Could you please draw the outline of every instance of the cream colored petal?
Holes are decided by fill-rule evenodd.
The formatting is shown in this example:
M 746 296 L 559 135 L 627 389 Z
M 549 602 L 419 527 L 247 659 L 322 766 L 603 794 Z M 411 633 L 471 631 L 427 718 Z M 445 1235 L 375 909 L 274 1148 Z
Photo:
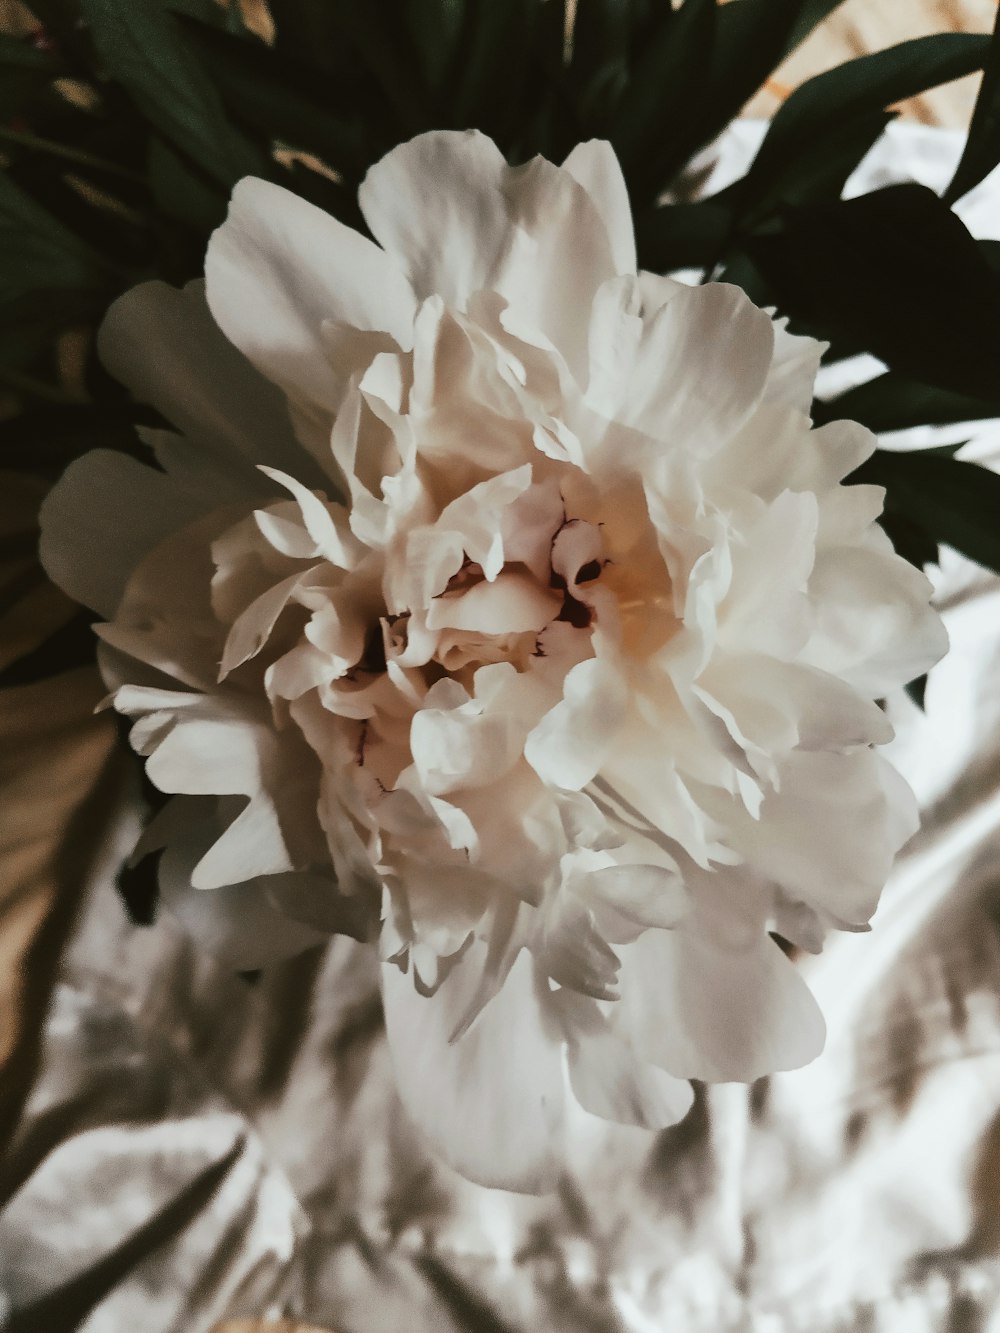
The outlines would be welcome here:
M 209 307 L 224 334 L 265 376 L 293 396 L 335 412 L 340 405 L 347 377 L 333 362 L 324 343 L 323 325 L 332 320 L 363 330 L 389 333 L 401 347 L 410 345 L 415 307 L 412 292 L 400 268 L 376 245 L 310 203 L 274 184 L 248 177 L 235 186 L 226 222 L 212 235 L 206 257 L 206 289 Z

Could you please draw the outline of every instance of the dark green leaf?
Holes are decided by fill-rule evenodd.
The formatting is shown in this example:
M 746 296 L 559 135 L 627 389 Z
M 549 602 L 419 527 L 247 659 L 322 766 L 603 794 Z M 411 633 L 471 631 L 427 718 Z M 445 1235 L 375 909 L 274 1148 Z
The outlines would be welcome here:
M 776 172 L 757 171 L 755 163 L 749 174 L 715 197 L 738 213 L 740 225 L 747 229 L 758 225 L 783 204 L 807 204 L 839 199 L 849 178 L 892 120 L 896 113 L 877 111 L 832 122 L 816 151 L 804 151 Z
M 989 50 L 989 37 L 972 34 L 945 33 L 913 40 L 847 62 L 807 81 L 794 91 L 777 112 L 745 181 L 745 192 L 753 202 L 774 192 L 794 171 L 810 169 L 809 161 L 825 154 L 828 140 L 840 138 L 851 121 L 870 121 L 889 105 L 981 68 Z
M 916 705 L 923 711 L 925 707 L 925 699 L 928 677 L 926 673 L 906 684 L 905 689 L 907 693 Z
M 106 73 L 124 88 L 141 113 L 163 137 L 228 191 L 239 177 L 266 171 L 266 158 L 229 122 L 210 73 L 196 62 L 181 39 L 175 22 L 158 0 L 81 0 L 81 7 Z
M 1000 404 L 1000 278 L 991 270 L 964 225 L 930 189 L 913 184 L 890 186 L 854 200 L 787 210 L 780 233 L 747 237 L 745 245 L 770 285 L 780 309 L 798 323 L 843 343 L 863 346 L 887 363 L 889 368 L 925 383 Z
M 570 76 L 585 122 L 597 132 L 607 123 L 612 105 L 620 97 L 628 78 L 629 46 L 632 29 L 632 7 L 627 0 L 577 0 L 572 36 Z
M 654 135 L 661 136 L 670 126 L 670 113 L 682 107 L 685 91 L 697 83 L 704 84 L 713 51 L 717 8 L 715 0 L 686 0 L 677 12 L 664 2 L 654 12 L 643 47 L 633 65 L 629 82 L 612 122 L 612 137 L 620 156 L 626 157 L 639 151 Z
M 177 221 L 206 235 L 224 220 L 229 196 L 213 180 L 193 169 L 189 161 L 174 150 L 171 143 L 154 134 L 150 138 L 148 166 L 149 183 L 155 202 L 163 217 Z
M 451 87 L 444 113 L 453 127 L 477 127 L 502 143 L 511 139 L 518 122 L 524 123 L 524 92 L 527 74 L 533 4 L 528 0 L 508 0 L 503 5 L 491 0 L 467 0 L 461 38 L 451 73 Z
M 984 77 L 979 91 L 964 150 L 954 176 L 943 196 L 947 203 L 952 203 L 984 179 L 1000 162 L 1000 12 L 999 10 L 991 45 L 984 67 Z
M 385 5 L 363 5 L 354 0 L 326 0 L 332 15 L 336 15 L 336 28 L 333 39 L 337 44 L 349 48 L 367 76 L 367 96 L 361 110 L 364 114 L 365 104 L 372 102 L 372 93 L 393 113 L 399 138 L 406 138 L 431 127 L 434 121 L 426 89 L 418 75 L 418 59 L 406 26 L 393 20 Z
M 719 9 L 709 89 L 702 116 L 689 126 L 681 127 L 682 139 L 676 146 L 675 170 L 679 169 L 691 155 L 718 135 L 765 82 L 786 55 L 824 18 L 840 4 L 843 0 L 733 0 Z
M 427 87 L 435 90 L 439 88 L 450 68 L 461 34 L 466 0 L 407 0 L 406 9 L 409 29 L 421 66 Z
M 935 541 L 949 545 L 984 567 L 1000 573 L 1000 475 L 980 466 L 935 454 L 919 452 L 900 453 L 878 450 L 852 476 L 851 481 L 877 484 L 886 487 L 886 508 L 888 515 L 900 515 Z
M 800 0 L 798 17 L 792 27 L 786 45 L 786 54 L 790 53 L 808 37 L 814 29 L 839 7 L 843 0 Z
M 717 12 L 716 0 L 686 0 L 677 13 L 664 4 L 659 22 L 650 34 L 648 44 L 632 68 L 631 77 L 612 120 L 609 135 L 625 171 L 635 207 L 652 203 L 673 171 L 677 155 L 676 143 L 684 137 L 684 126 L 697 121 L 706 96 L 714 48 Z
M 200 59 L 211 68 L 221 96 L 236 116 L 270 139 L 313 153 L 331 166 L 359 177 L 376 154 L 367 148 L 365 130 L 361 118 L 342 115 L 332 110 L 328 79 L 309 67 L 253 41 L 237 38 L 204 24 L 183 18 L 180 22 L 182 33 Z
M 64 163 L 102 175 L 123 176 L 135 182 L 142 182 L 142 177 L 117 163 L 62 143 L 27 132 L 0 127 L 0 148 L 12 148 L 52 156 Z
M 43 49 L 29 41 L 14 38 L 0 34 L 0 77 L 7 78 L 13 69 L 34 71 L 51 77 L 65 71 L 62 63 L 54 52 Z
M 141 445 L 135 430 L 136 424 L 154 424 L 154 420 L 129 400 L 118 403 L 85 403 L 69 405 L 41 405 L 33 407 L 0 424 L 0 469 L 34 474 L 56 478 L 73 459 L 94 448 L 107 447 L 148 460 L 148 451 Z
M 732 225 L 731 211 L 711 200 L 688 204 L 678 204 L 645 211 L 638 215 L 636 221 L 636 236 L 640 267 L 662 272 L 681 268 L 714 266 L 728 238 Z
M 63 288 L 94 288 L 106 278 L 107 270 L 98 257 L 66 227 L 20 189 L 6 173 L 0 172 L 0 305 L 7 305 L 22 295 L 33 291 Z
M 102 315 L 108 300 L 106 290 L 99 287 L 46 290 L 39 287 L 11 298 L 0 306 L 0 370 L 6 371 L 27 365 L 43 354 L 61 332 L 72 328 L 91 324 Z
M 828 402 L 814 404 L 814 416 L 818 422 L 842 418 L 857 420 L 876 433 L 887 433 L 926 425 L 935 426 L 967 421 L 989 419 L 998 413 L 998 403 L 990 403 L 916 381 L 899 374 L 888 372 Z

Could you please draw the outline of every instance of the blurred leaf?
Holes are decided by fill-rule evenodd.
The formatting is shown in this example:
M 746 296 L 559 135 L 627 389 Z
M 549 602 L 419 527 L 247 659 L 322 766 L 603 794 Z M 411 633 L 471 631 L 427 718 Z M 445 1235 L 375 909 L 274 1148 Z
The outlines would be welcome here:
M 7 378 L 9 372 L 29 364 L 50 348 L 57 336 L 65 330 L 90 324 L 103 314 L 108 300 L 104 291 L 69 288 L 51 290 L 37 289 L 19 294 L 0 305 L 0 382 Z
M 747 175 L 717 196 L 738 214 L 738 225 L 753 228 L 784 204 L 810 204 L 840 199 L 847 181 L 895 117 L 895 112 L 873 111 L 860 116 L 832 122 L 816 151 L 806 150 L 787 164 L 784 170 L 756 172 L 753 166 Z
M 0 77 L 7 78 L 12 70 L 28 70 L 40 73 L 48 77 L 53 77 L 65 71 L 63 63 L 54 52 L 42 49 L 30 40 L 19 39 L 0 34 Z
M 406 9 L 409 30 L 417 53 L 427 86 L 432 89 L 438 89 L 450 68 L 461 34 L 467 0 L 407 0 Z
M 814 29 L 830 15 L 844 0 L 800 0 L 798 16 L 792 28 L 786 44 L 785 54 L 790 53 L 808 37 Z
M 730 233 L 733 219 L 730 209 L 712 200 L 688 204 L 677 204 L 641 212 L 636 219 L 636 236 L 640 267 L 660 272 L 687 267 L 707 267 L 717 260 Z
M 900 515 L 936 542 L 946 543 L 986 568 L 1000 573 L 1000 475 L 980 466 L 940 455 L 917 452 L 900 453 L 877 450 L 851 477 L 851 481 L 877 484 L 886 487 L 886 508 L 888 515 Z
M 914 380 L 893 372 L 888 372 L 830 401 L 814 404 L 814 416 L 817 422 L 843 418 L 859 421 L 877 434 L 909 429 L 924 425 L 933 426 L 993 418 L 1000 410 L 1000 403 L 991 403 L 959 394 Z
M 673 169 L 677 170 L 699 149 L 718 135 L 766 81 L 787 54 L 805 38 L 811 30 L 840 4 L 843 0 L 733 0 L 719 9 L 709 88 L 702 114 L 694 124 L 682 127 Z
M 93 402 L 73 404 L 35 406 L 0 424 L 0 469 L 35 474 L 54 480 L 73 459 L 93 448 L 108 447 L 148 460 L 148 452 L 138 439 L 135 430 L 137 424 L 161 424 L 145 410 L 126 398 L 119 402 Z
M 524 128 L 525 118 L 524 94 L 530 45 L 533 0 L 507 0 L 502 5 L 493 0 L 467 0 L 462 31 L 451 72 L 452 87 L 442 109 L 452 127 L 478 127 L 502 145 L 508 143 L 518 128 Z
M 980 68 L 989 50 L 989 37 L 971 34 L 945 33 L 913 40 L 850 61 L 810 79 L 794 91 L 777 112 L 748 174 L 734 189 L 757 212 L 762 198 L 769 199 L 790 183 L 789 197 L 802 197 L 795 183 L 801 174 L 815 173 L 830 144 L 842 146 L 854 121 L 866 125 L 860 140 L 871 142 L 869 132 L 887 106 Z M 853 144 L 846 157 L 854 158 Z
M 781 232 L 746 238 L 748 254 L 765 276 L 780 309 L 797 324 L 849 345 L 861 345 L 884 361 L 889 368 L 927 384 L 1000 404 L 997 367 L 1000 362 L 1000 278 L 991 270 L 964 225 L 931 190 L 913 183 L 888 187 L 856 199 L 787 210 Z
M 953 178 L 943 196 L 946 202 L 952 203 L 970 190 L 994 170 L 1000 161 L 1000 11 L 999 9 L 992 41 L 984 66 L 984 77 L 979 91 L 963 153 Z
M 18 832 L 0 847 L 0 1057 L 4 1094 L 0 1101 L 0 1149 L 14 1128 L 38 1066 L 42 1025 L 61 957 L 88 874 L 99 852 L 110 804 L 117 796 L 118 761 L 112 758 L 114 732 L 107 718 L 92 716 L 103 692 L 95 669 L 66 672 L 57 680 L 0 691 L 0 782 L 3 786 L 5 827 Z M 70 1327 L 43 1323 L 35 1328 Z
M 211 76 L 191 55 L 182 40 L 175 22 L 158 0 L 81 0 L 81 7 L 105 71 L 125 89 L 143 116 L 177 151 L 193 160 L 227 191 L 240 177 L 266 171 L 266 158 L 229 122 Z
M 106 267 L 95 253 L 58 220 L 21 190 L 6 172 L 0 171 L 0 306 L 4 306 L 27 292 L 62 288 L 92 288 L 100 286 L 107 274 Z
M 676 161 L 678 136 L 683 137 L 683 127 L 697 120 L 706 95 L 715 40 L 717 12 L 716 0 L 686 0 L 679 11 L 671 11 L 668 3 L 662 6 L 644 51 L 632 67 L 630 77 L 610 126 L 609 135 L 625 171 L 634 205 L 640 206 L 655 199 Z
M 426 90 L 417 74 L 418 60 L 409 32 L 403 25 L 394 21 L 387 5 L 358 4 L 356 0 L 326 0 L 331 13 L 336 15 L 336 29 L 332 39 L 337 45 L 348 47 L 367 74 L 367 97 L 354 113 L 367 116 L 370 103 L 379 100 L 393 113 L 399 139 L 406 139 L 433 126 L 435 119 L 431 112 Z
M 57 141 L 44 138 L 32 133 L 0 127 L 0 148 L 7 147 L 50 156 L 73 166 L 85 168 L 102 175 L 124 177 L 138 183 L 142 183 L 142 177 L 117 163 L 94 155 Z
M 915 704 L 923 711 L 925 708 L 925 697 L 928 680 L 928 676 L 926 673 L 909 682 L 904 687 L 906 692 Z
M 376 154 L 366 152 L 366 131 L 362 119 L 335 113 L 336 98 L 331 98 L 328 79 L 309 66 L 303 65 L 255 41 L 241 39 L 194 20 L 181 19 L 181 32 L 207 67 L 211 67 L 220 95 L 236 115 L 265 137 L 314 153 L 331 166 L 360 175 Z
M 154 133 L 150 138 L 148 166 L 149 183 L 156 205 L 164 217 L 176 220 L 199 232 L 207 234 L 225 219 L 228 201 L 227 193 L 217 187 L 213 181 L 196 172 L 185 158 L 175 151 L 171 144 Z
M 573 30 L 570 75 L 585 124 L 594 132 L 603 132 L 613 105 L 620 97 L 628 81 L 629 46 L 632 29 L 633 7 L 628 0 L 577 0 Z

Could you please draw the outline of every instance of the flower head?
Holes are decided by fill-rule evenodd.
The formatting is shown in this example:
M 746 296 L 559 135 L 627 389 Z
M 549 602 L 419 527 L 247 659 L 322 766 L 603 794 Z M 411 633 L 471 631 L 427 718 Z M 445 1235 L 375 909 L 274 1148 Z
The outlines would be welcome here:
M 560 167 L 539 159 L 513 169 L 481 134 L 430 133 L 396 149 L 369 171 L 359 199 L 374 242 L 265 181 L 243 180 L 207 252 L 205 289 L 145 285 L 122 298 L 107 316 L 100 347 L 108 368 L 171 423 L 142 435 L 158 468 L 113 453 L 92 453 L 71 468 L 46 505 L 44 554 L 54 579 L 102 614 L 102 668 L 154 784 L 173 796 L 142 842 L 162 847 L 163 896 L 233 961 L 246 967 L 344 930 L 379 947 L 388 1033 L 403 1101 L 450 1163 L 484 1182 L 535 1189 L 552 1177 L 569 1119 L 589 1115 L 654 1129 L 677 1121 L 691 1104 L 690 1079 L 747 1080 L 810 1060 L 822 1047 L 823 1020 L 772 932 L 814 949 L 827 929 L 864 926 L 899 847 L 916 827 L 912 796 L 876 748 L 892 734 L 875 698 L 925 669 L 945 648 L 926 580 L 895 554 L 877 524 L 883 491 L 842 482 L 874 448 L 873 436 L 852 422 L 812 429 L 808 414 L 820 350 L 723 283 L 693 288 L 637 269 L 630 212 L 618 164 L 607 144 L 582 144 Z

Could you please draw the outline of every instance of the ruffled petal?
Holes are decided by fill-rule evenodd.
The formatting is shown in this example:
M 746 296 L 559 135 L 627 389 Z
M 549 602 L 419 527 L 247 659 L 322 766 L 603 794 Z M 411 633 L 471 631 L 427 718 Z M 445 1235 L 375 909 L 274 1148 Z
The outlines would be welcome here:
M 563 1044 L 559 1023 L 548 1002 L 548 988 L 527 953 L 521 952 L 502 986 L 469 1030 L 452 1043 L 450 1038 L 474 998 L 486 952 L 485 945 L 475 941 L 430 998 L 416 994 L 412 977 L 390 962 L 382 965 L 382 989 L 388 1039 L 399 1093 L 409 1115 L 444 1160 L 463 1175 L 483 1185 L 534 1193 L 553 1187 L 560 1153 L 564 1101 Z
M 562 352 L 571 368 L 582 374 L 586 363 L 585 341 L 591 300 L 599 285 L 617 272 L 606 225 L 586 189 L 567 171 L 538 157 L 520 167 L 510 168 L 494 144 L 477 131 L 427 133 L 395 148 L 368 171 L 358 197 L 369 228 L 384 247 L 403 261 L 418 297 L 439 296 L 448 305 L 464 310 L 471 296 L 484 288 L 498 292 L 508 299 L 517 328 L 540 330 Z
M 592 140 L 576 145 L 562 165 L 586 191 L 605 225 L 616 270 L 621 275 L 635 275 L 637 270 L 634 228 L 626 183 L 617 157 L 609 142 L 601 140 Z
M 772 361 L 774 335 L 770 317 L 755 306 L 740 288 L 727 284 L 715 283 L 677 291 L 647 323 L 619 418 L 622 425 L 631 426 L 658 440 L 697 454 L 711 454 L 736 433 L 761 401 Z
M 212 235 L 206 257 L 206 290 L 210 311 L 229 340 L 263 373 L 292 396 L 336 412 L 342 399 L 346 382 L 327 350 L 323 329 L 331 320 L 362 330 L 388 332 L 400 346 L 410 346 L 415 305 L 412 291 L 398 266 L 376 245 L 310 203 L 276 185 L 250 177 L 235 186 L 227 221 Z
M 698 905 L 696 918 L 670 931 L 648 931 L 633 944 L 622 948 L 621 999 L 612 1007 L 608 1018 L 616 1032 L 642 1057 L 657 1064 L 678 1078 L 749 1082 L 765 1074 L 800 1067 L 820 1054 L 826 1030 L 817 1003 L 792 964 L 766 933 L 762 900 L 749 883 L 723 882 L 721 871 L 714 884 L 706 874 L 692 888 L 692 900 Z
M 50 578 L 73 599 L 109 618 L 113 618 L 133 570 L 162 540 L 204 514 L 210 503 L 181 488 L 172 478 L 125 455 L 107 450 L 95 450 L 72 463 L 46 498 L 40 513 L 42 563 Z
M 322 484 L 315 463 L 295 438 L 283 394 L 254 368 L 221 331 L 208 310 L 204 281 L 198 280 L 179 291 L 159 281 L 144 282 L 121 296 L 108 310 L 97 338 L 102 363 L 140 402 L 152 405 L 189 441 L 187 449 L 174 442 L 170 470 L 204 478 L 207 463 L 213 466 L 217 485 L 226 485 L 221 504 L 233 501 L 238 486 L 254 497 L 272 490 L 254 469 L 261 462 L 292 471 L 307 484 Z

